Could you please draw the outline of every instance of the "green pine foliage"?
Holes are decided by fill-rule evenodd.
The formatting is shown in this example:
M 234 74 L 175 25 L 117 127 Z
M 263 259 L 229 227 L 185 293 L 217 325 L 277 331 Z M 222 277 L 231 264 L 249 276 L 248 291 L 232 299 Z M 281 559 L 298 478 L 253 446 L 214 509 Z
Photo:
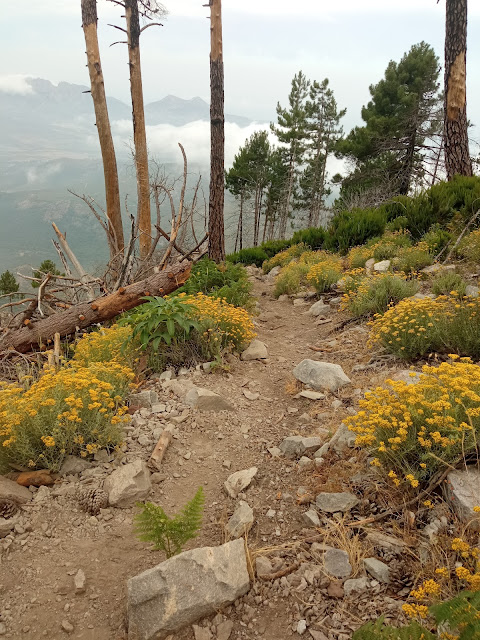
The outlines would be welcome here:
M 452 599 L 432 606 L 428 609 L 435 622 L 435 632 L 414 621 L 407 625 L 399 628 L 385 624 L 383 617 L 373 622 L 368 623 L 357 630 L 353 635 L 353 640 L 436 640 L 442 635 L 439 630 L 447 632 L 459 640 L 480 640 L 480 592 L 474 592 L 464 591 Z
M 188 502 L 182 510 L 173 517 L 169 517 L 165 512 L 162 507 L 151 502 L 139 503 L 138 506 L 143 510 L 135 516 L 136 532 L 141 541 L 153 543 L 155 549 L 163 551 L 168 558 L 181 553 L 182 549 L 187 542 L 197 536 L 202 523 L 204 500 L 204 488 L 200 487 L 192 500 Z
M 261 267 L 264 261 L 268 259 L 267 253 L 260 247 L 252 247 L 250 248 L 246 248 L 234 253 L 227 256 L 227 261 L 235 264 L 240 263 L 244 265 L 254 265 L 258 267 Z
M 8 270 L 0 275 L 0 295 L 14 294 L 18 291 L 19 285 L 16 281 L 15 276 Z
M 42 262 L 38 269 L 33 273 L 33 277 L 38 279 L 42 279 L 49 273 L 52 275 L 63 275 L 57 268 L 55 264 L 52 260 L 47 259 Z M 32 287 L 37 289 L 40 285 L 39 282 L 32 281 Z

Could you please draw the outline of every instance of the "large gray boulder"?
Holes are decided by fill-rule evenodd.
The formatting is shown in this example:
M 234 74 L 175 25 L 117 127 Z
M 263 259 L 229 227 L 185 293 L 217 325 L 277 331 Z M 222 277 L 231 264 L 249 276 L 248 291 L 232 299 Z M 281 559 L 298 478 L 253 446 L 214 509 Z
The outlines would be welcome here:
M 225 410 L 230 411 L 234 410 L 234 406 L 227 400 L 218 394 L 207 389 L 198 387 L 193 387 L 186 395 L 184 401 L 187 406 L 198 409 L 200 411 L 210 411 L 217 412 Z
M 446 492 L 447 500 L 462 523 L 469 524 L 469 529 L 480 531 L 480 514 L 474 511 L 474 507 L 480 506 L 480 470 L 473 466 L 466 469 L 452 471 L 447 475 Z
M 350 379 L 346 375 L 340 365 L 324 362 L 315 361 L 310 359 L 305 359 L 294 368 L 293 373 L 296 379 L 310 386 L 316 390 L 326 389 L 333 392 L 351 383 Z
M 10 479 L 0 476 L 0 499 L 5 499 L 14 501 L 20 504 L 28 502 L 32 499 L 33 495 L 29 489 L 18 484 Z
M 327 314 L 331 311 L 331 307 L 327 304 L 324 303 L 323 298 L 314 303 L 309 309 L 308 313 L 314 317 L 316 317 Z
M 136 460 L 133 462 L 125 465 L 117 469 L 105 480 L 104 489 L 108 494 L 109 502 L 111 506 L 122 508 L 127 508 L 134 505 L 138 501 L 145 500 L 149 495 L 151 488 L 150 472 L 145 462 L 141 460 Z
M 268 358 L 268 351 L 266 345 L 262 342 L 260 340 L 254 339 L 246 349 L 242 352 L 241 357 L 241 361 L 262 360 Z
M 128 598 L 128 640 L 161 640 L 180 629 L 206 616 L 213 614 L 246 593 L 250 587 L 250 582 L 243 539 L 238 539 L 221 546 L 200 548 L 185 552 L 166 561 L 132 578 L 127 582 Z

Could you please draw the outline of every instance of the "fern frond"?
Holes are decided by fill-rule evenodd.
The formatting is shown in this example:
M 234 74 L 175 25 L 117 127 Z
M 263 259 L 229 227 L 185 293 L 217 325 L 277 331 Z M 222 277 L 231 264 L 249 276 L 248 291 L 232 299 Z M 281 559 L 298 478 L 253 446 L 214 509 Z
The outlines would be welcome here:
M 398 628 L 385 624 L 382 616 L 378 620 L 367 623 L 356 631 L 353 635 L 352 640 L 438 640 L 436 636 L 422 626 L 417 621 L 412 621 L 409 625 Z
M 445 625 L 452 629 L 459 631 L 459 640 L 480 640 L 480 592 L 476 592 L 464 591 L 454 598 L 450 600 L 431 607 L 431 611 L 438 625 Z
M 174 517 L 172 524 L 175 536 L 175 543 L 179 550 L 178 553 L 186 542 L 196 536 L 201 526 L 203 517 L 204 497 L 203 487 L 200 487 L 191 501 L 187 503 L 183 509 Z

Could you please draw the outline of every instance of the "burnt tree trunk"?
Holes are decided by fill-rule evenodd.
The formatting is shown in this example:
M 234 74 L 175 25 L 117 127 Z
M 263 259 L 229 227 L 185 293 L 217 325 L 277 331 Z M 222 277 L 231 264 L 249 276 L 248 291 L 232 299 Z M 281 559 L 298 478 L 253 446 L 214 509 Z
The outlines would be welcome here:
M 208 230 L 209 234 L 209 257 L 216 262 L 222 262 L 225 258 L 224 221 L 224 78 L 222 38 L 221 0 L 210 0 L 211 40 L 210 71 L 211 98 L 210 113 L 211 150 L 210 169 L 209 216 Z
M 145 259 L 149 254 L 152 239 L 151 228 L 150 192 L 148 162 L 148 155 L 145 122 L 139 41 L 140 37 L 140 29 L 138 5 L 138 0 L 125 0 L 125 12 L 127 31 L 132 109 L 137 187 L 137 213 L 139 236 L 140 259 Z
M 91 90 L 96 119 L 96 123 L 102 157 L 104 176 L 106 200 L 106 212 L 109 226 L 108 231 L 108 241 L 111 260 L 124 251 L 124 236 L 121 212 L 118 175 L 115 151 L 112 137 L 106 99 L 103 75 L 101 64 L 97 33 L 97 9 L 96 0 L 81 0 L 82 26 L 85 38 L 88 70 L 90 78 Z
M 467 0 L 446 0 L 445 70 L 444 105 L 444 123 L 445 163 L 448 181 L 458 174 L 468 176 L 472 176 L 472 165 L 469 151 L 466 108 L 466 43 L 467 21 Z
M 14 349 L 18 352 L 25 353 L 44 346 L 53 339 L 55 333 L 65 336 L 72 334 L 77 330 L 85 328 L 93 324 L 109 320 L 123 312 L 133 308 L 145 302 L 144 297 L 150 295 L 166 295 L 183 285 L 190 275 L 191 263 L 183 262 L 140 281 L 119 289 L 113 293 L 90 302 L 86 302 L 71 306 L 65 311 L 59 312 L 35 322 L 26 320 L 26 326 L 6 334 L 0 340 L 0 351 Z

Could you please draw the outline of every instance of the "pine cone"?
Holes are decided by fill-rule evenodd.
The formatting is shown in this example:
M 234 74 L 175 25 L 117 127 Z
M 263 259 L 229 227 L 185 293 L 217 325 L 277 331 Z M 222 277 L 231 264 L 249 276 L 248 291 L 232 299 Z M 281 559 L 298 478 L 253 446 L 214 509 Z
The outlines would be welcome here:
M 108 507 L 108 495 L 104 490 L 97 488 L 91 488 L 78 489 L 77 499 L 82 509 L 92 515 L 97 515 L 100 511 L 100 509 Z
M 12 500 L 4 498 L 5 499 L 0 499 L 0 517 L 7 519 L 11 518 L 17 513 L 18 509 L 18 504 Z

